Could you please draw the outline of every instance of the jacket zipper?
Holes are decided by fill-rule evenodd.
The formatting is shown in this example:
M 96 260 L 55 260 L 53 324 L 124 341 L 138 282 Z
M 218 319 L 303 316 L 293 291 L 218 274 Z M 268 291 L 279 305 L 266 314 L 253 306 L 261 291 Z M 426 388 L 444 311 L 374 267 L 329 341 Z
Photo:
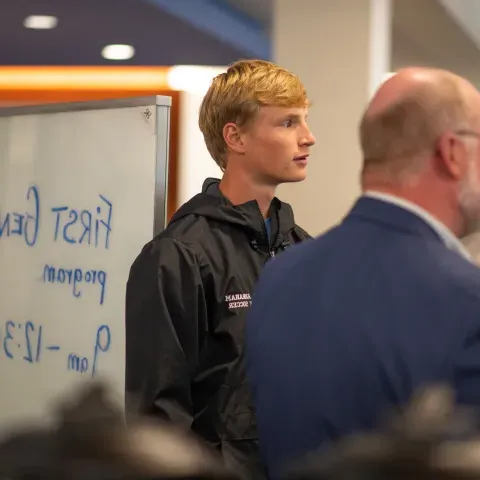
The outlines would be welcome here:
M 275 251 L 273 247 L 278 238 L 279 233 L 278 218 L 277 219 L 277 230 L 276 234 L 275 239 L 271 244 L 268 237 L 268 233 L 265 225 L 265 221 L 257 202 L 257 209 L 259 214 L 262 219 L 262 223 L 263 227 L 262 229 L 263 233 L 263 236 L 267 243 L 268 247 L 268 254 L 270 258 L 276 257 L 275 256 Z
M 280 233 L 280 224 L 278 212 L 277 210 L 275 213 L 276 216 L 277 230 L 271 244 L 269 242 L 269 252 L 270 258 L 271 258 L 275 257 L 276 253 L 276 252 L 280 246 L 282 246 L 285 242 L 278 243 L 278 241 Z
M 281 247 L 285 250 L 291 243 L 287 241 L 283 241 L 277 245 L 280 232 L 280 227 L 279 229 L 280 224 L 278 216 L 278 212 L 275 212 L 276 216 L 277 230 L 274 238 L 272 242 L 269 241 L 268 236 L 267 230 L 265 224 L 265 220 L 257 203 L 257 208 L 258 212 L 262 219 L 263 225 L 263 237 L 267 240 L 268 250 L 268 257 L 273 259 L 276 255 L 276 251 Z M 257 243 L 254 239 L 252 242 L 252 246 L 259 248 Z

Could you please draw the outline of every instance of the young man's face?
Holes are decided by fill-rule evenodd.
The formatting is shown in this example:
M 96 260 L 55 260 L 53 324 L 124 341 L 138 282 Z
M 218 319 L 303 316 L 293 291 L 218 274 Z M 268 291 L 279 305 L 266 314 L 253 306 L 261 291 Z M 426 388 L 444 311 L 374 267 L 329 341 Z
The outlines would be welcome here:
M 307 108 L 294 108 L 271 106 L 260 107 L 258 115 L 254 121 L 243 134 L 245 164 L 253 174 L 255 178 L 259 181 L 275 185 L 288 182 L 296 182 L 304 180 L 307 174 L 307 166 L 310 147 L 314 145 L 315 139 L 306 122 Z

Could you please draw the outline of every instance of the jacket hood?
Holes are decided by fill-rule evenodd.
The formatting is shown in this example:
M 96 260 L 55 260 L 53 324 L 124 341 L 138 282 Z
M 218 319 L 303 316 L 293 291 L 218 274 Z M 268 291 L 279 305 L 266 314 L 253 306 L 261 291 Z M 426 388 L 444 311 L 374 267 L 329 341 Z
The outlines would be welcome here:
M 221 192 L 219 188 L 220 179 L 209 178 L 203 184 L 202 191 L 187 202 L 176 212 L 170 221 L 169 225 L 189 215 L 199 215 L 216 221 L 223 222 L 258 233 L 263 234 L 264 228 L 264 220 L 261 214 L 258 204 L 256 200 L 249 201 L 240 205 L 233 205 Z M 270 216 L 272 219 L 272 227 L 275 222 L 276 229 L 282 234 L 291 231 L 295 226 L 294 218 L 292 209 L 289 204 L 282 202 L 276 196 L 272 202 L 270 210 Z

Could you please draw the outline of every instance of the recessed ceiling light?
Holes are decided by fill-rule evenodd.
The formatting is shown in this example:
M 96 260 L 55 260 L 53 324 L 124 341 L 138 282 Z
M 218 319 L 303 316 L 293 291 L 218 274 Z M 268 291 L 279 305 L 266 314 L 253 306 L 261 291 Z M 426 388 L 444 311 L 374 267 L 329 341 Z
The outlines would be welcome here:
M 135 49 L 131 45 L 117 44 L 108 45 L 103 48 L 101 53 L 104 58 L 110 60 L 127 60 L 133 57 L 135 53 Z
M 25 28 L 36 29 L 51 29 L 56 27 L 58 23 L 58 19 L 54 16 L 40 15 L 32 15 L 25 18 L 23 24 Z

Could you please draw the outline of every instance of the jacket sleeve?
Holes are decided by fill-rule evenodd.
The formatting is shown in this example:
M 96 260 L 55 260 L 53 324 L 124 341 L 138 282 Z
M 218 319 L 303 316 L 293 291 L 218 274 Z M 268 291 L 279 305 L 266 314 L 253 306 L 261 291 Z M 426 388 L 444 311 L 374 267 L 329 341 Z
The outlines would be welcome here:
M 165 238 L 147 245 L 132 266 L 127 284 L 126 301 L 126 413 L 149 414 L 173 421 L 190 428 L 193 416 L 190 384 L 193 372 L 197 364 L 202 331 L 206 328 L 207 309 L 199 265 L 194 250 L 178 240 Z

